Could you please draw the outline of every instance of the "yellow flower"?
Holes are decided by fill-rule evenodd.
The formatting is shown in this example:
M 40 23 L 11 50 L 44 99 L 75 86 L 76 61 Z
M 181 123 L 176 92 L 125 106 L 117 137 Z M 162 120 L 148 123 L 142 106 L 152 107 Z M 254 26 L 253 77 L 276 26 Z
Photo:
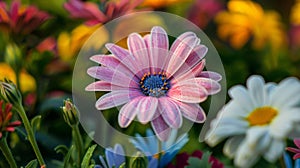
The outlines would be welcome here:
M 292 8 L 291 10 L 291 14 L 290 19 L 292 24 L 295 25 L 300 25 L 300 11 L 299 13 L 300 9 L 300 0 L 297 0 L 295 4 Z
M 35 79 L 24 70 L 22 70 L 20 74 L 20 88 L 23 93 L 28 92 L 32 92 L 36 90 L 36 84 Z M 16 84 L 16 75 L 14 71 L 8 64 L 4 63 L 0 63 L 0 80 L 4 80 L 6 78 L 10 80 L 14 83 Z
M 230 44 L 235 48 L 240 48 L 244 46 L 248 42 L 250 38 L 253 38 L 252 44 L 255 49 L 261 49 L 267 45 L 270 44 L 273 49 L 280 47 L 285 44 L 285 36 L 282 23 L 280 21 L 280 16 L 277 12 L 273 11 L 264 11 L 262 7 L 258 4 L 249 0 L 232 0 L 228 2 L 228 11 L 223 11 L 217 14 L 215 20 L 218 25 L 218 34 L 222 40 L 229 40 Z
M 86 41 L 101 25 L 99 24 L 93 26 L 89 26 L 85 25 L 82 24 L 75 28 L 70 34 L 67 32 L 62 32 L 59 36 L 57 42 L 57 47 L 58 53 L 60 57 L 62 60 L 67 62 L 71 60 L 77 53 L 81 48 Z

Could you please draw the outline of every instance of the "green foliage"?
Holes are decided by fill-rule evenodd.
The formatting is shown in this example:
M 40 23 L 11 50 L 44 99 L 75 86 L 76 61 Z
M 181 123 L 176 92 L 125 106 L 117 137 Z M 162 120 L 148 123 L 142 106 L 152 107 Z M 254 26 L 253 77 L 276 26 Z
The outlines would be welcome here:
M 86 153 L 81 164 L 81 168 L 88 168 L 93 165 L 90 165 L 91 160 L 93 153 L 97 146 L 96 144 L 88 148 L 87 152 Z
M 189 165 L 184 168 L 211 168 L 212 165 L 211 164 L 209 161 L 210 155 L 211 155 L 210 152 L 206 152 L 204 153 L 203 154 L 201 159 L 200 159 L 196 157 L 191 157 L 188 159 L 188 163 Z
M 38 161 L 35 159 L 31 161 L 24 167 L 27 168 L 36 168 L 38 165 Z

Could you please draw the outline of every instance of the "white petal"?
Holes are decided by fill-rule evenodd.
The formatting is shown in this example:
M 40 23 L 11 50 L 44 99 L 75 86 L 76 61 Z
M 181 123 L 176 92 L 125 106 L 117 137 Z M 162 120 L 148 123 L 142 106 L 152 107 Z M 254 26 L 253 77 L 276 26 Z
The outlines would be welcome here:
M 247 81 L 247 85 L 249 93 L 250 96 L 253 101 L 254 105 L 257 107 L 263 106 L 265 103 L 266 96 L 266 92 L 264 88 L 264 79 L 260 76 L 254 75 L 250 77 L 249 78 Z
M 270 145 L 268 150 L 264 153 L 264 157 L 267 161 L 271 162 L 275 162 L 283 153 L 284 149 L 286 145 L 282 140 L 273 139 L 273 140 Z
M 249 94 L 245 87 L 239 85 L 231 88 L 228 92 L 231 98 L 235 101 L 239 102 L 239 103 L 243 109 L 246 109 L 244 110 L 249 112 L 249 113 L 255 109 L 255 107 Z
M 237 150 L 241 143 L 244 139 L 245 136 L 241 135 L 239 136 L 237 136 L 233 137 L 226 141 L 226 142 L 223 149 L 224 154 L 228 156 L 229 158 L 233 158 L 235 155 Z

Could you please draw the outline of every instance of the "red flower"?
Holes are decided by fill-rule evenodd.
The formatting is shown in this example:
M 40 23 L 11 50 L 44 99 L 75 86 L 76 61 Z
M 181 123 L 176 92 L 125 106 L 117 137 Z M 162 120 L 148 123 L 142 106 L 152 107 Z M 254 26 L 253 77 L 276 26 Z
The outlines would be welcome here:
M 298 147 L 296 148 L 288 147 L 285 149 L 291 152 L 296 153 L 293 158 L 295 160 L 300 158 L 300 138 L 296 139 L 294 139 L 294 144 Z
M 72 18 L 77 18 L 86 20 L 85 24 L 90 25 L 94 25 L 100 23 L 105 23 L 111 20 L 128 13 L 133 11 L 138 5 L 142 3 L 143 0 L 125 0 L 115 1 L 105 2 L 102 0 L 100 5 L 92 2 L 83 2 L 80 0 L 69 0 L 68 2 L 64 4 L 65 9 L 69 11 L 70 13 Z M 99 7 L 99 5 L 100 7 L 103 3 L 104 5 L 104 9 L 102 12 Z
M 20 2 L 16 1 L 12 1 L 10 8 L 8 8 L 6 3 L 4 2 L 0 2 L 0 29 L 2 29 L 5 31 L 16 33 L 27 34 L 31 32 L 43 23 L 49 18 L 49 15 L 45 12 L 38 10 L 35 6 L 31 6 L 25 7 L 27 6 L 21 6 Z
M 15 127 L 21 125 L 21 122 L 19 121 L 10 122 L 11 118 L 12 118 L 13 114 L 11 111 L 12 107 L 12 104 L 8 103 L 6 105 L 2 104 L 5 102 L 2 100 L 0 100 L 0 138 L 2 138 L 3 132 L 13 132 L 15 129 Z
M 192 155 L 190 155 L 185 152 L 178 155 L 177 154 L 175 161 L 176 159 L 176 166 L 175 166 L 171 164 L 168 165 L 167 168 L 183 168 L 188 165 L 188 159 L 191 157 L 196 157 L 200 159 L 202 158 L 203 152 L 199 150 L 197 150 L 193 152 Z M 210 156 L 209 161 L 212 165 L 212 168 L 224 168 L 224 165 L 222 163 L 212 156 Z

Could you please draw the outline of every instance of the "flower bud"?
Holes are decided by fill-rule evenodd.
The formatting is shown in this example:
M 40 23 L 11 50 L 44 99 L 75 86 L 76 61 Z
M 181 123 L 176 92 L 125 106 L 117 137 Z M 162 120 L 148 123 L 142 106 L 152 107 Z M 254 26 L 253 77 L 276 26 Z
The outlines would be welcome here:
M 12 82 L 6 79 L 5 78 L 3 82 L 1 79 L 0 84 L 0 98 L 7 102 L 8 102 L 14 105 L 22 105 L 22 96 L 20 92 L 17 88 L 15 84 Z
M 12 43 L 11 43 L 7 45 L 5 53 L 5 62 L 7 62 L 18 74 L 18 70 L 19 72 L 22 66 L 22 54 L 21 50 L 16 44 Z
M 63 111 L 63 115 L 65 122 L 71 126 L 77 125 L 79 121 L 78 120 L 77 110 L 75 106 L 72 104 L 71 100 L 68 99 L 64 101 L 64 106 L 62 107 Z
M 146 168 L 148 165 L 148 161 L 146 157 L 140 152 L 137 152 L 136 156 L 132 157 L 130 160 L 130 166 L 128 167 L 133 168 Z

